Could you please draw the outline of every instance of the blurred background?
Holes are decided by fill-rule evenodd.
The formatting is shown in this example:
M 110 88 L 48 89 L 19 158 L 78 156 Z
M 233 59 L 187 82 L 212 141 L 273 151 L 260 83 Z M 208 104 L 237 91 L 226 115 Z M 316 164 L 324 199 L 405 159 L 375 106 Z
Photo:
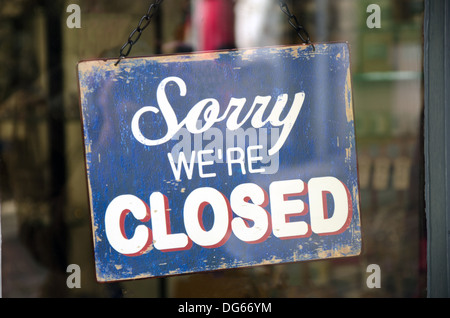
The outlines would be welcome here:
M 76 68 L 77 62 L 84 59 L 118 56 L 120 48 L 146 12 L 151 1 L 87 0 L 1 0 L 0 5 L 0 174 L 1 246 L 1 292 L 3 297 L 395 297 L 426 297 L 426 244 L 424 200 L 422 133 L 423 91 L 422 87 L 423 33 L 424 0 L 286 0 L 289 7 L 308 31 L 313 42 L 348 41 L 350 46 L 360 184 L 363 251 L 359 257 L 267 266 L 99 285 L 96 280 L 83 151 Z M 275 0 L 165 0 L 129 56 L 135 56 L 301 43 Z M 81 288 L 67 288 L 68 264 L 78 264 L 81 269 Z M 370 274 L 366 270 L 370 264 L 380 265 L 381 288 L 368 288 L 366 281 Z M 372 12 L 366 12 L 370 4 L 378 5 L 381 13 L 380 28 L 371 28 L 367 22 Z M 74 28 L 72 12 L 66 10 L 71 3 L 79 5 L 81 26 Z

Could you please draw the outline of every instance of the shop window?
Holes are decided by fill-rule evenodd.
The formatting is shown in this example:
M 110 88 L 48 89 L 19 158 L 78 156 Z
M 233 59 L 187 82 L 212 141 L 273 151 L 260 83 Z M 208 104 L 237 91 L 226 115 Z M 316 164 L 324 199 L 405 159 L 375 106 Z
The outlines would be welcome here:
M 0 180 L 2 297 L 186 297 L 426 297 L 426 236 L 425 229 L 423 139 L 422 125 L 423 119 L 423 1 L 351 0 L 330 1 L 322 0 L 286 1 L 309 33 L 313 42 L 348 41 L 350 46 L 361 199 L 363 250 L 359 257 L 256 267 L 144 280 L 99 284 L 95 278 L 92 239 L 80 120 L 76 65 L 82 59 L 117 57 L 121 46 L 146 10 L 145 3 L 104 0 L 78 1 L 8 1 L 0 4 L 1 73 L 0 80 Z M 294 44 L 301 43 L 278 6 L 278 1 L 268 0 L 166 0 L 131 52 L 132 56 Z M 368 24 L 368 18 L 375 12 L 368 9 L 374 3 L 380 11 L 377 28 Z M 80 269 L 80 286 L 67 284 L 76 267 Z M 381 286 L 371 280 L 377 269 Z M 75 12 L 71 4 L 78 4 L 79 16 L 70 16 Z

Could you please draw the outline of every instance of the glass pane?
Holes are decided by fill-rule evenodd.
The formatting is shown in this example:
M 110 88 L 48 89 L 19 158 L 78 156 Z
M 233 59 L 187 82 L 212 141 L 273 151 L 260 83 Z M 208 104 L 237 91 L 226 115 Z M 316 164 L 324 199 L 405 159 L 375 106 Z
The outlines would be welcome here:
M 76 64 L 83 59 L 118 57 L 120 49 L 147 9 L 146 3 L 112 0 L 79 1 L 77 7 L 69 6 L 72 1 L 56 1 L 47 7 L 32 1 L 10 1 L 0 4 L 0 30 L 2 66 L 0 80 L 0 177 L 2 297 L 357 297 L 426 297 L 426 244 L 423 191 L 422 130 L 422 58 L 423 0 L 390 1 L 386 0 L 320 0 L 286 1 L 291 11 L 308 31 L 313 42 L 347 41 L 350 47 L 359 175 L 363 249 L 359 257 L 263 266 L 170 277 L 103 284 L 96 283 L 92 234 L 80 117 Z M 301 42 L 274 0 L 164 0 L 160 9 L 131 51 L 130 56 L 143 56 L 184 52 L 297 44 Z M 80 274 L 80 287 L 71 285 L 77 282 L 77 267 Z

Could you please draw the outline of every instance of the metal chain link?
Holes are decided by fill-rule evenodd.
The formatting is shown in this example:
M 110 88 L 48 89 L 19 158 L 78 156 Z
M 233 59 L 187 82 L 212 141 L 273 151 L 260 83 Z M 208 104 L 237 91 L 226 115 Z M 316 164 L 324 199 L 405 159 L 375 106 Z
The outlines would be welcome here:
M 149 7 L 146 14 L 142 16 L 137 26 L 130 34 L 126 43 L 121 47 L 118 60 L 115 64 L 117 66 L 120 61 L 124 58 L 128 56 L 134 44 L 138 41 L 141 36 L 142 32 L 147 28 L 150 23 L 153 16 L 156 12 L 163 1 L 164 0 L 155 0 Z M 279 0 L 280 9 L 288 18 L 288 22 L 295 30 L 299 38 L 305 43 L 312 46 L 314 51 L 315 49 L 314 45 L 311 41 L 308 33 L 304 27 L 300 25 L 295 15 L 291 13 L 288 6 L 284 0 Z
M 155 0 L 154 3 L 151 3 L 148 9 L 146 14 L 142 16 L 137 26 L 130 34 L 126 42 L 121 48 L 119 53 L 119 57 L 115 65 L 116 67 L 120 61 L 124 58 L 128 56 L 134 44 L 138 41 L 141 36 L 142 32 L 147 28 L 150 23 L 153 16 L 156 12 L 163 1 L 164 0 Z
M 279 0 L 279 3 L 281 11 L 288 17 L 288 21 L 290 25 L 294 28 L 299 38 L 305 43 L 309 45 L 312 45 L 314 51 L 315 51 L 315 47 L 313 43 L 311 42 L 310 37 L 308 33 L 305 28 L 301 25 L 299 23 L 295 15 L 291 13 L 288 6 L 285 1 L 281 0 Z

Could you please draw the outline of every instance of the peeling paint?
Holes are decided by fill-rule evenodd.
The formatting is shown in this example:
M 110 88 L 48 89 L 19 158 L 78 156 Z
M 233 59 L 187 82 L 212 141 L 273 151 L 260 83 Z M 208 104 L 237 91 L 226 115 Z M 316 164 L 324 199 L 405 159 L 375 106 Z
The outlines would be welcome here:
M 353 109 L 352 96 L 351 79 L 351 75 L 350 68 L 347 69 L 347 74 L 345 88 L 345 99 L 346 109 L 347 121 L 349 122 L 353 122 L 354 118 Z

